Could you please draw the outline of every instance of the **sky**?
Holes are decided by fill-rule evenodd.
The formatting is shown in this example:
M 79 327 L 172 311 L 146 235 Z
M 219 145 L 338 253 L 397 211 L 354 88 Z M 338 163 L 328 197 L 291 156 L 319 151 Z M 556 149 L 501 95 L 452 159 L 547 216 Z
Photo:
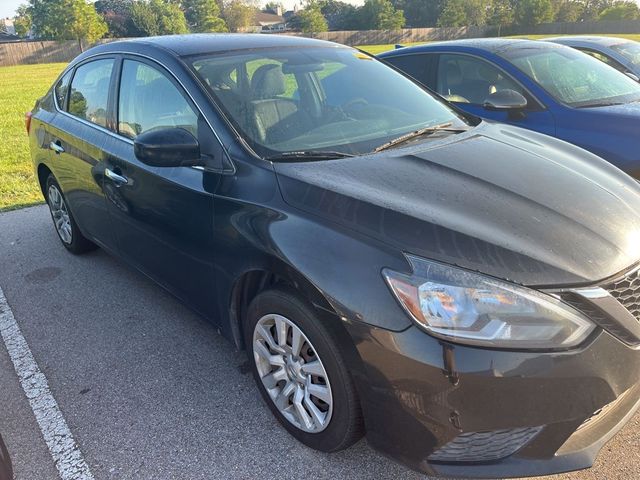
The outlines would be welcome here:
M 0 0 L 0 18 L 4 18 L 8 17 L 13 18 L 15 15 L 15 11 L 20 4 L 26 3 L 26 0 Z M 293 9 L 293 6 L 297 3 L 299 6 L 301 2 L 300 0 L 282 0 L 282 2 L 287 9 Z M 360 5 L 364 3 L 364 0 L 342 0 L 355 5 Z M 261 4 L 267 3 L 267 0 L 258 2 Z

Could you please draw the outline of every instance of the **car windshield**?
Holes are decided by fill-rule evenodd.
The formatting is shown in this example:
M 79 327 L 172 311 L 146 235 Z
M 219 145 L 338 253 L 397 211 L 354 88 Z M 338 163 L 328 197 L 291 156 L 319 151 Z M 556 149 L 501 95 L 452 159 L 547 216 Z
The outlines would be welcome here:
M 609 48 L 619 53 L 635 66 L 640 68 L 640 43 L 634 42 L 627 42 L 613 45 Z
M 426 127 L 446 124 L 452 127 L 465 127 L 467 122 L 443 101 L 437 99 L 406 77 L 364 53 L 345 47 L 314 47 L 310 48 L 265 48 L 191 58 L 190 63 L 200 79 L 237 130 L 260 156 L 275 158 L 282 154 L 313 153 L 316 158 L 322 158 L 317 153 L 330 152 L 335 156 L 367 153 L 400 136 Z
M 511 49 L 500 54 L 536 82 L 558 101 L 573 107 L 585 107 L 627 103 L 640 100 L 640 84 L 611 67 L 588 55 L 568 47 L 546 48 L 533 47 L 525 48 Z

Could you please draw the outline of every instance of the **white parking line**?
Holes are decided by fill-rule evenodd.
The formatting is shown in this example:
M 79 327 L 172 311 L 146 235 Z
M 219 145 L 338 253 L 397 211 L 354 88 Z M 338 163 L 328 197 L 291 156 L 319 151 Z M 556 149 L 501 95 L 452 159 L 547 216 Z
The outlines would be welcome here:
M 19 379 L 21 385 L 27 397 L 48 448 L 53 458 L 56 467 L 62 480 L 90 480 L 94 478 L 78 447 L 60 410 L 56 401 L 51 393 L 46 377 L 41 371 L 36 362 L 25 339 L 21 333 L 1 288 L 0 289 L 0 332 Z

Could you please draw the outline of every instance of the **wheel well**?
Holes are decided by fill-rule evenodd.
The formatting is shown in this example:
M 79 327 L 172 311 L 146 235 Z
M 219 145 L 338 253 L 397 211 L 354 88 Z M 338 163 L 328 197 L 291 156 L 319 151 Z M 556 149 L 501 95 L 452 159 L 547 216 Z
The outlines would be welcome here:
M 248 308 L 253 299 L 260 293 L 273 287 L 284 287 L 298 293 L 302 299 L 307 300 L 312 307 L 321 309 L 335 314 L 334 310 L 321 293 L 305 278 L 289 269 L 277 273 L 269 270 L 253 270 L 245 273 L 237 279 L 232 290 L 230 308 L 232 332 L 237 348 L 244 349 L 243 322 Z
M 37 172 L 39 183 L 42 193 L 42 194 L 46 196 L 45 190 L 46 186 L 46 182 L 49 175 L 53 173 L 51 171 L 45 164 L 40 164 L 38 167 Z

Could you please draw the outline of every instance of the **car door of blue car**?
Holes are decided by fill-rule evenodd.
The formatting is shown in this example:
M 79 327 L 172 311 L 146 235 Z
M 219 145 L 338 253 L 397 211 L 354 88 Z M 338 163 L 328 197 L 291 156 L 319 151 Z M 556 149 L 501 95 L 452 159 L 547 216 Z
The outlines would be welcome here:
M 465 111 L 479 117 L 511 124 L 550 135 L 555 135 L 555 121 L 552 113 L 547 109 L 526 89 L 516 80 L 497 65 L 485 59 L 472 55 L 460 53 L 442 53 L 438 55 L 436 73 L 432 77 L 433 89 L 438 93 Z M 527 100 L 527 107 L 520 111 L 489 110 L 484 107 L 485 101 L 492 95 L 502 90 L 513 90 L 523 95 Z
M 555 121 L 552 113 L 515 79 L 498 66 L 485 59 L 465 53 L 450 52 L 426 53 L 418 53 L 386 57 L 385 61 L 405 72 L 463 110 L 473 115 L 483 118 L 511 124 L 550 135 L 555 135 Z M 482 105 L 490 95 L 504 89 L 510 89 L 519 92 L 527 99 L 528 105 L 526 109 L 517 112 L 497 111 L 488 110 Z

